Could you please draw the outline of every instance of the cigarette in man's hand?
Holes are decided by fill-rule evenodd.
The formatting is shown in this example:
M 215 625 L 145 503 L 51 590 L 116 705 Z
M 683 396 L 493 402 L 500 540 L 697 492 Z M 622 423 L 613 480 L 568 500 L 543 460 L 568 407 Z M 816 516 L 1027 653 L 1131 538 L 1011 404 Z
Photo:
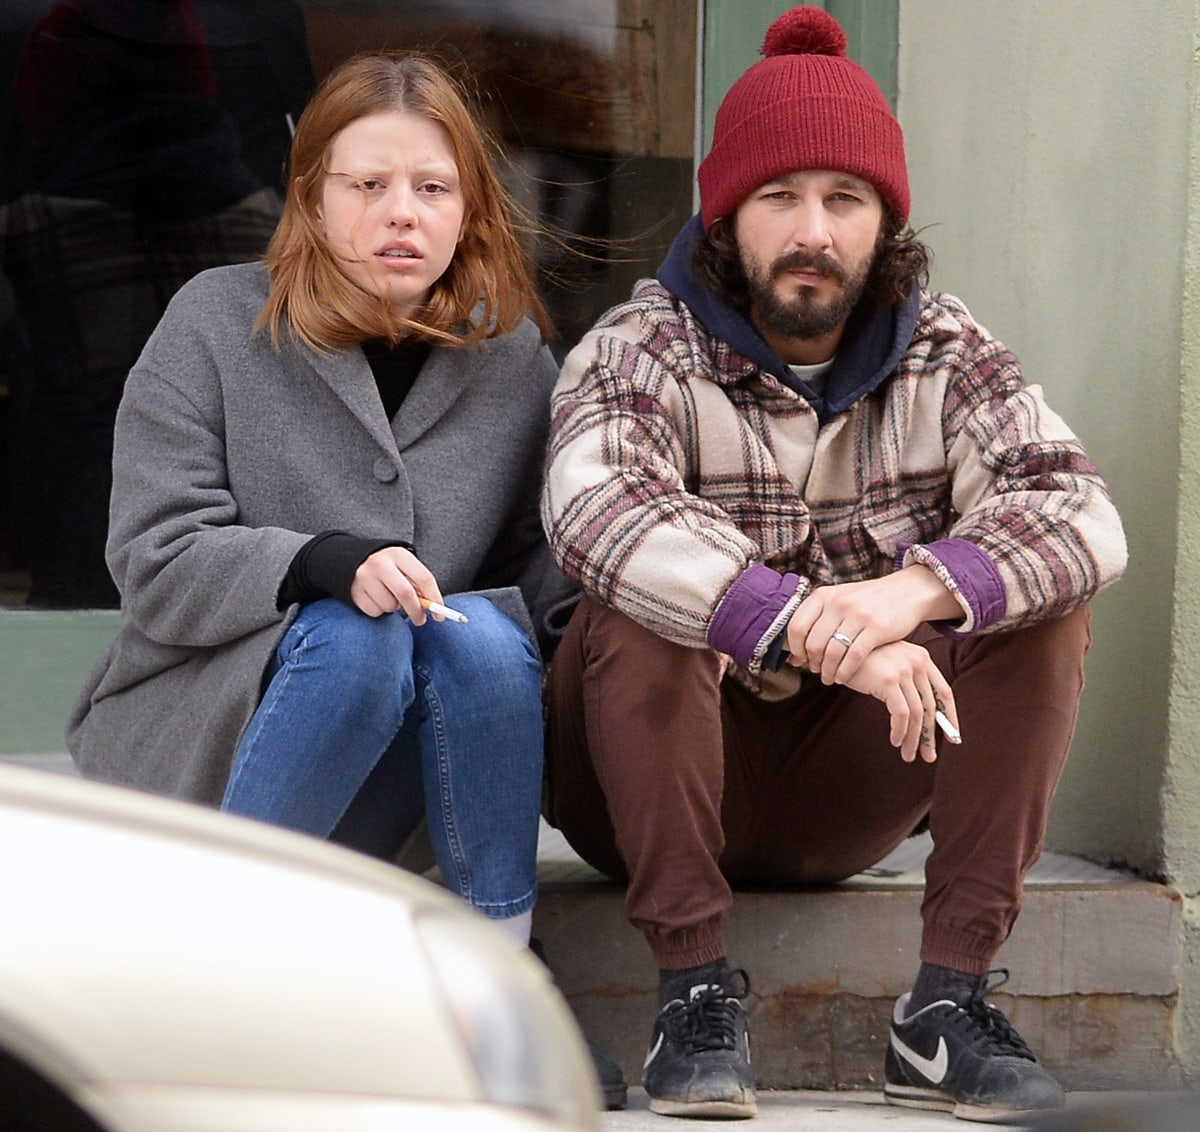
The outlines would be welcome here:
M 949 719 L 940 709 L 935 716 L 936 721 L 945 734 L 949 742 L 956 745 L 961 744 L 962 740 L 961 734 L 957 728 L 951 723 Z
M 419 603 L 424 609 L 433 614 L 454 622 L 467 624 L 469 619 L 465 615 L 442 604 L 420 596 Z

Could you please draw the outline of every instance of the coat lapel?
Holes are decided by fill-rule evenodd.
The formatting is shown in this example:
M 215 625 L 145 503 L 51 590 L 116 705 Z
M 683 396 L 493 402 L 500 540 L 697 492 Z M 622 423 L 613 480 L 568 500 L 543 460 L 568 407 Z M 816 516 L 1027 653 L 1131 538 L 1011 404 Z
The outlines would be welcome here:
M 480 370 L 485 349 L 477 347 L 458 348 L 434 348 L 393 422 L 392 428 L 397 446 L 401 451 L 415 442 L 445 414 L 475 379 Z
M 473 347 L 447 349 L 434 347 L 390 428 L 386 419 L 370 367 L 361 349 L 355 348 L 313 358 L 314 368 L 379 444 L 389 453 L 404 449 L 414 443 L 441 419 L 476 377 L 484 363 L 485 348 Z
M 371 369 L 361 348 L 356 347 L 311 357 L 313 367 L 384 451 L 390 454 L 395 453 L 395 441 L 385 415 Z

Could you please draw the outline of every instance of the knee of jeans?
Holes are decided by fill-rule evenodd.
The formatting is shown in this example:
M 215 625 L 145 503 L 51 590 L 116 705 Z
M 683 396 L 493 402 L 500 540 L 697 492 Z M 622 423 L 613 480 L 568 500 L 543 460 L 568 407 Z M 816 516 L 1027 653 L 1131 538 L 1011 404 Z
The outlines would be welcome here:
M 340 685 L 372 694 L 386 686 L 389 676 L 398 681 L 396 687 L 401 698 L 412 699 L 412 625 L 402 616 L 394 613 L 373 618 L 336 599 L 327 599 L 307 608 L 301 615 L 305 622 L 302 646 L 312 657 L 337 668 Z
M 536 652 L 534 644 L 525 630 L 486 597 L 474 594 L 467 594 L 453 598 L 454 605 L 470 618 L 470 625 L 475 626 L 482 634 Z
M 457 595 L 449 600 L 453 607 L 468 617 L 468 623 L 464 625 L 447 622 L 440 623 L 436 648 L 422 649 L 420 636 L 415 646 L 425 663 L 433 669 L 441 667 L 456 668 L 461 664 L 476 670 L 489 663 L 508 670 L 518 659 L 540 681 L 541 660 L 535 644 L 521 627 L 486 598 L 478 595 Z

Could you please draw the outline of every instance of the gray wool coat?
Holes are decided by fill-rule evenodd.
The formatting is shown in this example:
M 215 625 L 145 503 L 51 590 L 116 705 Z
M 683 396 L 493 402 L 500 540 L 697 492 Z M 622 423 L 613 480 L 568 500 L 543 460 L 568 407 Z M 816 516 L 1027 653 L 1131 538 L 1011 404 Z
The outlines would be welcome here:
M 258 702 L 264 668 L 296 609 L 279 611 L 276 596 L 295 553 L 315 534 L 327 529 L 411 542 L 446 594 L 481 590 L 530 632 L 570 591 L 549 558 L 536 510 L 556 365 L 532 323 L 476 347 L 433 350 L 394 421 L 387 421 L 370 368 L 359 347 L 321 355 L 289 341 L 276 352 L 266 334 L 248 335 L 268 295 L 265 267 L 252 263 L 205 271 L 179 290 L 130 374 L 117 419 L 107 560 L 122 596 L 122 627 L 90 672 L 68 716 L 67 745 L 84 776 L 211 804 L 219 804 L 239 738 Z

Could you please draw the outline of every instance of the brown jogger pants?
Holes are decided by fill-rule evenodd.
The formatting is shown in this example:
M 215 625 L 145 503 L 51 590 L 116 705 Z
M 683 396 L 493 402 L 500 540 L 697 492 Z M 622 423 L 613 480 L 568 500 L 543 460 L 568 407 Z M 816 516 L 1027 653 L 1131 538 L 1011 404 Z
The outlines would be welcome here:
M 798 694 L 784 701 L 762 702 L 720 675 L 719 657 L 711 650 L 682 647 L 585 598 L 574 613 L 548 680 L 547 815 L 584 859 L 610 876 L 627 879 L 626 913 L 645 934 L 659 968 L 676 969 L 707 963 L 723 954 L 722 919 L 732 903 L 731 884 L 804 885 L 838 881 L 880 861 L 927 819 L 935 846 L 926 864 L 921 959 L 976 974 L 985 973 L 1019 913 L 1024 877 L 1041 852 L 1048 811 L 1073 736 L 1090 633 L 1090 609 L 1015 631 L 951 640 L 924 626 L 911 638 L 927 648 L 954 689 L 963 744 L 951 747 L 939 733 L 937 762 L 905 763 L 888 741 L 888 715 L 881 702 L 808 676 Z

